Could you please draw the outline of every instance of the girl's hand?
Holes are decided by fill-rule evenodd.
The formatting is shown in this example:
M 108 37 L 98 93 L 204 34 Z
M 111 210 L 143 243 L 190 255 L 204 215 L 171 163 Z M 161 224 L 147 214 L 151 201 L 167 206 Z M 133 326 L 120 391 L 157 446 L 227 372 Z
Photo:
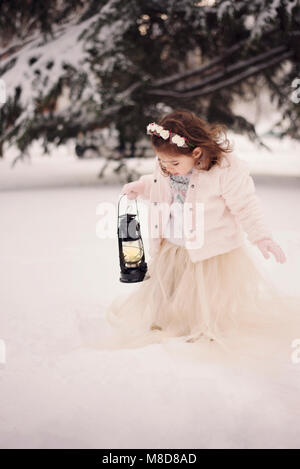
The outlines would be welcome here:
M 127 198 L 131 200 L 134 199 L 136 199 L 139 194 L 141 193 L 143 186 L 143 185 L 142 181 L 138 181 L 135 181 L 125 184 L 122 189 L 122 193 L 127 195 Z
M 270 238 L 265 238 L 260 240 L 255 242 L 255 243 L 262 253 L 267 260 L 270 256 L 268 253 L 268 251 L 272 252 L 277 262 L 283 263 L 286 262 L 286 257 L 281 247 Z

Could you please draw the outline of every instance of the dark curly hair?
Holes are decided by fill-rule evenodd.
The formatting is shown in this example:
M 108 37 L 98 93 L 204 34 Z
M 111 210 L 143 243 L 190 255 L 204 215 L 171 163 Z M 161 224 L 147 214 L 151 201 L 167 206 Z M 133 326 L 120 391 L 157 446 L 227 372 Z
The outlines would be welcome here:
M 186 138 L 189 144 L 189 148 L 178 147 L 177 145 L 154 134 L 151 135 L 151 143 L 154 150 L 161 151 L 171 156 L 178 156 L 183 155 L 192 156 L 193 149 L 199 146 L 202 150 L 200 157 L 195 160 L 195 169 L 208 170 L 216 164 L 219 164 L 224 155 L 233 151 L 230 143 L 227 137 L 227 128 L 224 124 L 218 123 L 210 124 L 198 117 L 192 112 L 186 109 L 178 109 L 169 113 L 160 119 L 157 123 L 165 128 Z M 164 175 L 169 176 L 170 173 L 160 165 L 161 170 Z

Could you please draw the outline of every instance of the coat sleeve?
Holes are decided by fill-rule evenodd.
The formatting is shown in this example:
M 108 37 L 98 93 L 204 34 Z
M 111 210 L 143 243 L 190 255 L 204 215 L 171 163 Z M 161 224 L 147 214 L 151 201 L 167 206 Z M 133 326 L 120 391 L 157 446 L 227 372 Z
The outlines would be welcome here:
M 250 173 L 249 167 L 247 163 L 239 158 L 234 157 L 229 167 L 224 169 L 220 177 L 221 193 L 226 205 L 234 216 L 238 219 L 243 229 L 247 234 L 248 240 L 253 243 L 265 238 L 272 238 L 272 234 L 266 224 L 265 219 L 260 200 L 256 193 L 253 179 Z
M 140 192 L 138 196 L 138 198 L 140 198 L 144 200 L 150 200 L 150 193 L 152 185 L 153 179 L 153 174 L 146 174 L 148 175 L 143 175 L 137 180 L 141 182 L 142 182 L 142 187 Z

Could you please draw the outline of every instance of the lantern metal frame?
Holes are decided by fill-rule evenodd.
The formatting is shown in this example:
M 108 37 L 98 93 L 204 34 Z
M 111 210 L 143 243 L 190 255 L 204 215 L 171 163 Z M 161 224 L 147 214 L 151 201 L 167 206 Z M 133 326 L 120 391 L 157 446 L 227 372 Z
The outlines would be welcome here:
M 120 202 L 123 197 L 128 197 L 124 194 L 120 196 L 118 204 L 118 223 L 117 230 L 119 253 L 119 259 L 121 272 L 120 277 L 120 281 L 124 283 L 134 283 L 143 281 L 145 277 L 147 270 L 147 263 L 145 260 L 144 244 L 141 236 L 139 215 L 137 201 L 135 198 L 136 208 L 136 214 L 128 213 L 127 212 L 120 216 Z M 133 263 L 132 267 L 128 267 L 128 262 L 126 262 L 124 258 L 123 248 L 124 238 L 128 241 L 135 241 L 139 240 L 141 244 L 142 254 L 140 259 L 135 263 Z M 128 226 L 134 219 L 136 220 L 135 227 L 136 238 L 132 238 L 128 232 Z M 121 221 L 126 220 L 126 232 L 128 235 L 128 239 L 121 236 Z M 126 209 L 126 211 L 128 207 L 128 203 Z

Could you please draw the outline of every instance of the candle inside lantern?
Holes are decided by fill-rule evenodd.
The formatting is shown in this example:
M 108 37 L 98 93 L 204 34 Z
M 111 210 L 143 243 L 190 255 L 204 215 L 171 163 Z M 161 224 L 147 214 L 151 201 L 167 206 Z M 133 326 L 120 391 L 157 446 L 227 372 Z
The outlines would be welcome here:
M 142 252 L 141 254 L 141 250 L 139 247 L 127 245 L 123 245 L 123 250 L 124 258 L 125 262 L 130 262 L 130 263 L 134 262 L 138 262 L 141 258 Z

